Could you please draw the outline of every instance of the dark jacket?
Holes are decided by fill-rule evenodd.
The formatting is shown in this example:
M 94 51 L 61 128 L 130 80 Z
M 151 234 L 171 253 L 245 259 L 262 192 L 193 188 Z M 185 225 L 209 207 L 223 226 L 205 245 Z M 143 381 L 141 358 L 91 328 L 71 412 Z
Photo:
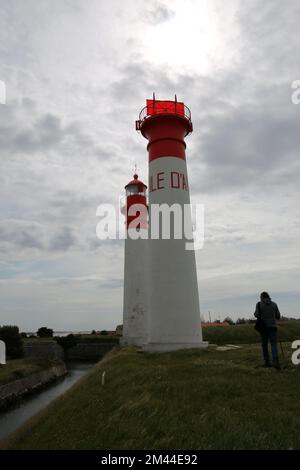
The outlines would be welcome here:
M 280 320 L 280 313 L 278 307 L 276 303 L 268 299 L 267 300 L 261 301 L 256 304 L 256 309 L 254 313 L 254 316 L 258 318 L 261 313 L 261 317 L 264 322 L 266 327 L 276 327 L 276 320 Z

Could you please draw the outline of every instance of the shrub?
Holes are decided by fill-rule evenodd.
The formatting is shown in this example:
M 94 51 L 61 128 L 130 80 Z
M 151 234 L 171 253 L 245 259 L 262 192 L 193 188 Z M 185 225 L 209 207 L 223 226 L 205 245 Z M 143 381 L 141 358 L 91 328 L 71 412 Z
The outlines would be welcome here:
M 5 342 L 6 348 L 6 355 L 14 359 L 20 358 L 24 356 L 23 344 L 21 336 L 19 332 L 19 328 L 16 326 L 7 325 L 3 325 L 0 329 L 0 339 Z
M 40 327 L 37 332 L 37 336 L 39 336 L 41 338 L 53 337 L 53 330 L 49 328 L 45 327 Z
M 68 349 L 77 345 L 78 339 L 72 334 L 70 334 L 65 337 L 55 337 L 56 342 L 63 348 L 65 352 Z

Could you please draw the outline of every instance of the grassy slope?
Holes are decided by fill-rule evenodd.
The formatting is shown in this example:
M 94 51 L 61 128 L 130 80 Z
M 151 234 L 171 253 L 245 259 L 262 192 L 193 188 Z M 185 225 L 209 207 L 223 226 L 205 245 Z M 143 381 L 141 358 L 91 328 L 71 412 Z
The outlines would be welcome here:
M 132 348 L 114 350 L 73 388 L 54 402 L 37 417 L 33 418 L 10 442 L 9 447 L 17 449 L 197 449 L 300 448 L 300 415 L 299 410 L 300 366 L 292 366 L 290 362 L 291 349 L 289 343 L 285 347 L 286 364 L 282 371 L 261 368 L 261 354 L 259 345 L 245 346 L 239 350 L 220 352 L 213 349 L 203 350 L 189 350 L 160 354 L 141 353 Z M 106 384 L 101 386 L 101 374 L 106 370 Z
M 29 358 L 25 358 L 23 359 L 9 360 L 6 365 L 0 366 L 0 386 L 5 384 L 11 381 L 19 379 L 27 376 L 51 366 L 54 362 L 48 360 Z
M 203 338 L 211 343 L 224 344 L 253 344 L 259 342 L 259 334 L 254 329 L 254 324 L 241 324 L 243 325 L 204 327 L 203 330 Z M 278 323 L 278 339 L 282 341 L 292 341 L 295 339 L 300 339 L 300 321 L 285 321 Z

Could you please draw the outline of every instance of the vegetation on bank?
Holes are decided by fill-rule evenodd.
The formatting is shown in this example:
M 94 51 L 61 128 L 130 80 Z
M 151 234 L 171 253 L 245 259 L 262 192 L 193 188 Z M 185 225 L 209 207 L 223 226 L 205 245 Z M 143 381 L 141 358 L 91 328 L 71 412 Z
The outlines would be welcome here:
M 21 359 L 17 359 L 9 360 L 4 366 L 0 366 L 0 386 L 15 380 L 23 378 L 28 376 L 36 372 L 39 372 L 48 368 L 57 363 L 57 361 L 50 360 L 37 358 L 25 358 Z
M 262 359 L 259 345 L 245 345 L 241 348 L 221 352 L 214 348 L 186 350 L 168 353 L 145 353 L 132 348 L 115 349 L 93 368 L 91 372 L 61 397 L 56 400 L 37 416 L 30 421 L 3 446 L 14 449 L 300 449 L 300 421 L 299 406 L 300 366 L 292 366 L 291 359 L 291 344 L 285 342 L 283 366 L 281 371 L 261 367 Z M 102 386 L 102 375 L 105 371 L 105 382 Z
M 39 342 L 41 341 L 46 342 L 50 342 L 57 341 L 59 345 L 66 337 L 68 342 L 72 342 L 70 340 L 76 339 L 76 343 L 81 342 L 97 342 L 95 343 L 102 342 L 112 342 L 118 344 L 120 339 L 118 336 L 114 336 L 104 335 L 106 336 L 87 334 L 70 334 L 66 336 L 44 337 L 33 336 L 22 339 L 24 340 L 22 341 L 29 342 L 35 341 Z
M 4 341 L 6 346 L 6 356 L 13 358 L 20 358 L 24 356 L 23 343 L 22 338 L 19 332 L 19 327 L 12 325 L 4 325 L 0 327 L 0 340 Z
M 254 328 L 254 323 L 240 323 L 231 325 L 209 326 L 205 325 L 202 330 L 204 340 L 214 344 L 224 345 L 225 344 L 251 344 L 258 343 L 260 339 L 259 335 Z M 113 336 L 106 334 L 99 334 L 94 333 L 90 334 L 70 334 L 66 336 L 58 337 L 46 337 L 32 336 L 28 338 L 24 338 L 24 341 L 56 341 L 65 348 L 71 347 L 80 342 L 106 342 L 118 344 L 120 340 L 119 336 Z M 295 339 L 300 339 L 300 320 L 286 320 L 278 322 L 278 339 L 283 342 L 292 341 Z
M 206 326 L 203 330 L 203 339 L 212 343 L 220 345 L 229 344 L 252 344 L 260 342 L 260 336 L 254 328 L 254 324 L 250 323 L 251 324 L 242 324 L 223 326 Z M 300 339 L 300 321 L 294 320 L 290 320 L 288 321 L 284 321 L 278 322 L 278 340 L 284 342 L 289 341 L 293 341 L 296 339 Z
M 41 338 L 48 338 L 53 337 L 53 329 L 45 327 L 40 327 L 37 332 L 37 336 Z

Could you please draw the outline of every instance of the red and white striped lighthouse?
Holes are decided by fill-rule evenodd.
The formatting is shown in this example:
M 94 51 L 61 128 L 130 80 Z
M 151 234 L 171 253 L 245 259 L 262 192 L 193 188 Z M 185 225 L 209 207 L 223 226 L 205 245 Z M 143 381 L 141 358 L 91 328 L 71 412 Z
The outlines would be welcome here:
M 158 205 L 167 204 L 170 208 L 174 203 L 181 208 L 187 225 L 192 226 L 190 205 L 190 200 L 185 152 L 186 146 L 184 139 L 193 130 L 190 111 L 183 103 L 177 101 L 176 96 L 174 101 L 147 100 L 147 105 L 141 112 L 136 127 L 148 141 L 149 167 L 149 255 L 147 263 L 149 267 L 148 330 L 148 339 L 145 349 L 155 351 L 164 351 L 195 347 L 204 347 L 208 344 L 202 341 L 202 336 L 196 267 L 194 250 L 186 250 L 187 239 L 184 235 L 179 239 L 174 236 L 164 240 L 160 233 L 159 239 L 152 239 L 151 234 L 153 226 L 153 216 L 152 209 L 154 204 Z M 188 210 L 184 210 L 184 205 L 188 205 Z
M 135 345 L 139 346 L 143 345 L 147 342 L 148 332 L 148 286 L 149 282 L 147 277 L 148 273 L 148 209 L 146 195 L 147 186 L 143 182 L 138 179 L 138 175 L 134 173 L 134 179 L 125 186 L 126 194 L 126 202 L 122 210 L 125 217 L 126 230 L 125 247 L 124 274 L 123 322 L 123 335 L 121 343 L 124 345 Z

